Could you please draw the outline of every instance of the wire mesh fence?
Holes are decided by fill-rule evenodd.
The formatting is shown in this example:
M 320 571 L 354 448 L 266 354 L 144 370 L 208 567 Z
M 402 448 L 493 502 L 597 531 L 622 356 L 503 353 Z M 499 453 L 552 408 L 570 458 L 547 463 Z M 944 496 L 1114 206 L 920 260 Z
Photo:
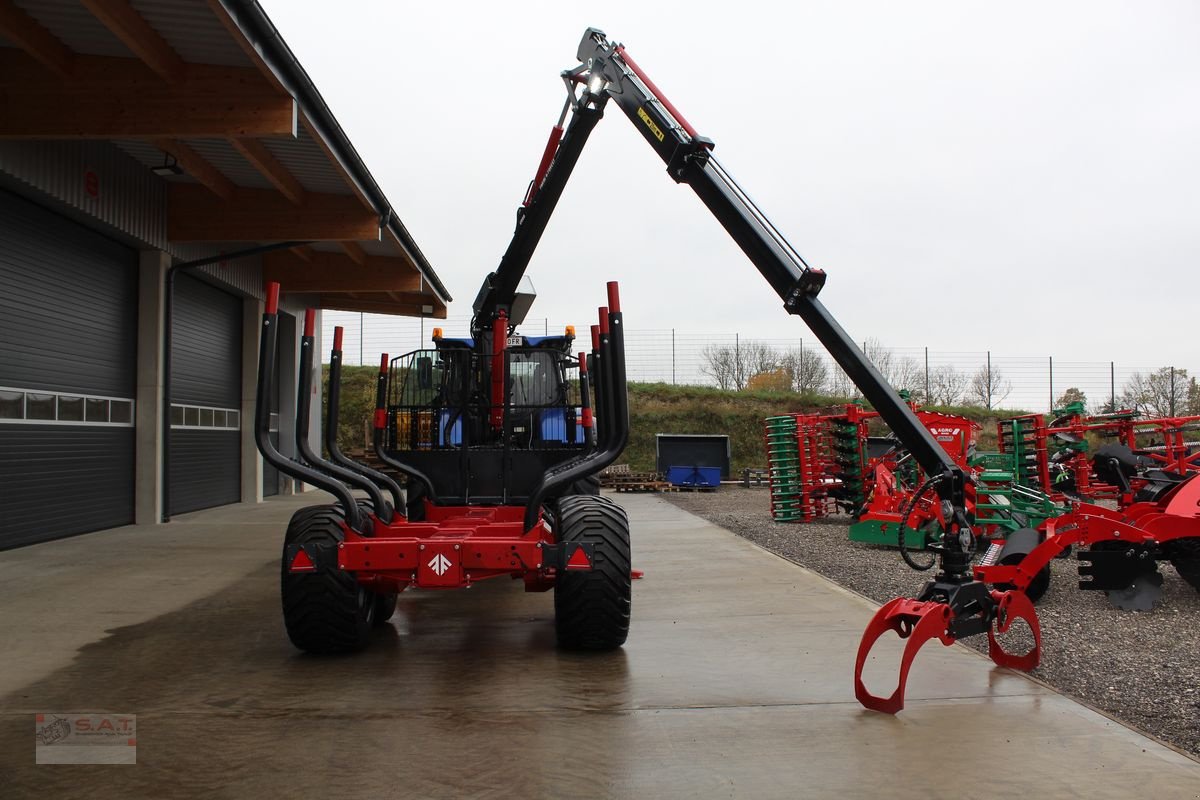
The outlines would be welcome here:
M 1061 406 L 1063 400 L 1082 400 L 1090 411 L 1133 407 L 1158 417 L 1200 413 L 1200 389 L 1196 387 L 1197 365 L 1107 360 L 1067 361 L 1048 355 L 1014 355 L 991 351 L 955 351 L 916 347 L 890 347 L 870 338 L 860 345 L 892 385 L 927 403 L 1044 411 Z M 718 387 L 728 389 L 778 389 L 855 397 L 857 390 L 814 338 L 760 338 L 738 333 L 689 332 L 675 329 L 626 329 L 627 368 L 629 381 Z M 399 354 L 428 346 L 434 326 L 458 336 L 470 328 L 468 315 L 438 320 L 325 312 L 324 319 L 326 342 L 331 340 L 333 325 L 344 326 L 344 363 L 378 364 L 379 353 Z M 565 326 L 547 318 L 528 320 L 518 330 L 528 336 L 561 332 Z M 587 330 L 579 330 L 579 350 L 589 347 Z

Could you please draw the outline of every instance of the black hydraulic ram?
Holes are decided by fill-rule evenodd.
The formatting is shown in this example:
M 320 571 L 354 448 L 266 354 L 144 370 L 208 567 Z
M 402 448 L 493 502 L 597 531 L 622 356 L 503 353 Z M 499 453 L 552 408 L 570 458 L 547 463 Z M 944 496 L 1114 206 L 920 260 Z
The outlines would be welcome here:
M 493 322 L 501 311 L 508 313 L 524 273 L 593 129 L 603 116 L 603 107 L 607 99 L 603 94 L 591 95 L 585 92 L 577 99 L 572 91 L 547 144 L 537 172 L 527 192 L 525 200 L 518 212 L 517 226 L 512 239 L 495 271 L 486 277 L 475 300 L 471 334 L 478 339 L 492 330 Z M 562 73 L 569 88 L 578 80 L 577 70 Z M 569 111 L 573 111 L 571 122 L 564 135 L 563 124 Z
M 309 441 L 315 360 L 315 309 L 306 309 L 304 329 L 301 341 L 295 438 L 297 451 L 307 464 L 342 482 L 365 492 L 370 500 L 375 515 L 386 523 L 391 520 L 392 511 L 378 487 L 373 481 L 355 472 L 323 459 L 312 447 Z
M 330 356 L 329 381 L 324 437 L 325 446 L 332 462 L 373 482 L 390 493 L 394 511 L 402 513 L 405 506 L 404 494 L 398 483 L 389 476 L 351 459 L 343 454 L 337 440 L 337 435 L 340 416 L 341 377 L 343 360 L 342 345 L 344 329 L 337 325 L 334 330 L 334 341 Z
M 968 562 L 966 551 L 970 546 L 970 523 L 965 514 L 966 473 L 958 467 L 834 318 L 816 297 L 825 283 L 825 272 L 810 267 L 712 155 L 713 142 L 699 135 L 620 46 L 609 42 L 602 30 L 587 29 L 577 54 L 581 64 L 576 73 L 592 93 L 601 92 L 614 100 L 664 162 L 673 181 L 688 184 L 780 296 L 788 313 L 800 316 L 935 483 L 939 496 L 950 504 L 946 530 L 960 530 L 964 533 L 944 554 L 946 571 L 961 574 Z
M 255 416 L 255 436 L 257 446 L 264 459 L 282 473 L 332 494 L 342 508 L 345 520 L 352 529 L 363 531 L 366 521 L 350 490 L 346 485 L 279 452 L 270 440 L 270 391 L 276 356 L 278 336 L 278 307 L 280 284 L 272 281 L 267 287 L 265 308 L 263 316 L 257 382 Z
M 537 522 L 541 512 L 541 506 L 546 497 L 553 497 L 557 490 L 573 482 L 596 473 L 616 460 L 627 445 L 630 431 L 624 342 L 623 317 L 620 307 L 619 289 L 617 282 L 608 282 L 608 306 L 599 308 L 598 347 L 593 360 L 597 400 L 602 395 L 601 416 L 596 420 L 599 430 L 597 445 L 580 457 L 547 471 L 529 498 L 524 517 L 525 530 L 530 530 Z

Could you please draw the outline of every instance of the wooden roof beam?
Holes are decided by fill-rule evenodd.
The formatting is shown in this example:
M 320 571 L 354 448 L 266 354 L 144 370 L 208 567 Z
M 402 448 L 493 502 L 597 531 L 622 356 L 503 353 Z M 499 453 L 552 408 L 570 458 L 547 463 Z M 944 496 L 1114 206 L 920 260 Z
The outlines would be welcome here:
M 232 198 L 236 190 L 235 185 L 191 147 L 180 141 L 172 139 L 160 138 L 153 141 L 155 146 L 174 157 L 181 168 L 203 186 L 221 198 L 227 200 Z
M 217 138 L 235 136 L 296 136 L 298 115 L 296 102 L 289 96 L 280 94 L 252 69 L 207 65 L 192 65 L 184 81 L 169 87 L 144 65 L 134 59 L 75 56 L 77 78 L 68 83 L 48 74 L 32 57 L 12 48 L 0 48 L 0 138 L 85 139 L 138 138 Z
M 397 293 L 398 299 L 392 299 L 385 293 L 375 293 L 371 295 L 351 297 L 347 294 L 322 293 L 319 297 L 319 308 L 326 309 L 370 313 L 376 313 L 436 319 L 447 319 L 447 308 L 432 295 Z M 422 311 L 425 306 L 431 306 L 433 310 L 430 314 Z
M 82 0 L 82 4 L 134 54 L 157 74 L 169 83 L 176 84 L 183 79 L 187 66 L 161 35 L 125 0 Z
M 222 200 L 203 187 L 185 184 L 172 184 L 168 189 L 168 239 L 173 242 L 204 241 L 330 241 L 379 239 L 380 221 L 377 215 L 363 208 L 354 196 L 307 193 L 304 204 L 296 206 L 274 190 L 237 187 L 230 199 Z M 322 254 L 313 251 L 314 261 Z
M 70 77 L 73 72 L 75 60 L 73 52 L 28 14 L 9 0 L 0 0 L 0 35 L 12 42 L 44 66 L 60 77 Z
M 349 258 L 357 264 L 362 265 L 367 263 L 368 256 L 362 247 L 357 242 L 348 241 L 341 242 L 341 246 Z
M 309 261 L 304 261 L 288 250 L 274 252 L 263 255 L 263 281 L 278 281 L 284 290 L 289 292 L 318 293 L 395 292 L 412 293 L 420 291 L 420 278 L 406 259 L 369 256 L 361 266 L 344 254 L 313 250 Z
M 231 143 L 239 152 L 291 202 L 298 205 L 304 203 L 305 191 L 299 182 L 287 169 L 265 146 L 262 142 L 251 138 L 232 138 Z

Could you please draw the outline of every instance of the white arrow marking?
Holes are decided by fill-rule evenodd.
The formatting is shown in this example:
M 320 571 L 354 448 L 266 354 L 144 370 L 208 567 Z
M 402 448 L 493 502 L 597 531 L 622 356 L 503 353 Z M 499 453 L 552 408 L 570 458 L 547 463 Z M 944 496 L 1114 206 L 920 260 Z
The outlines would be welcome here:
M 429 562 L 428 566 L 439 576 L 443 575 L 452 565 L 451 561 L 442 554 L 438 554 Z

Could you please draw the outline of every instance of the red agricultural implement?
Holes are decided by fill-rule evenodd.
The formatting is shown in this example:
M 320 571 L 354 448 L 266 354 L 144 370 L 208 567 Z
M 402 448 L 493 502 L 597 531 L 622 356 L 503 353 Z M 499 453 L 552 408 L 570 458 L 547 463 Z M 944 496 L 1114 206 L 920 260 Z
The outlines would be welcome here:
M 1087 417 L 1079 406 L 1060 411 L 1055 419 L 1048 421 L 1039 415 L 1028 415 L 999 421 L 998 430 L 1001 451 L 1012 456 L 1017 464 L 1017 478 L 1019 482 L 1057 496 L 1090 501 L 1110 500 L 1123 507 L 1142 501 L 1152 500 L 1191 473 L 1200 472 L 1200 446 L 1185 439 L 1188 433 L 1200 430 L 1200 416 L 1144 418 L 1129 410 Z M 1091 443 L 1100 441 L 1107 442 L 1092 452 Z

